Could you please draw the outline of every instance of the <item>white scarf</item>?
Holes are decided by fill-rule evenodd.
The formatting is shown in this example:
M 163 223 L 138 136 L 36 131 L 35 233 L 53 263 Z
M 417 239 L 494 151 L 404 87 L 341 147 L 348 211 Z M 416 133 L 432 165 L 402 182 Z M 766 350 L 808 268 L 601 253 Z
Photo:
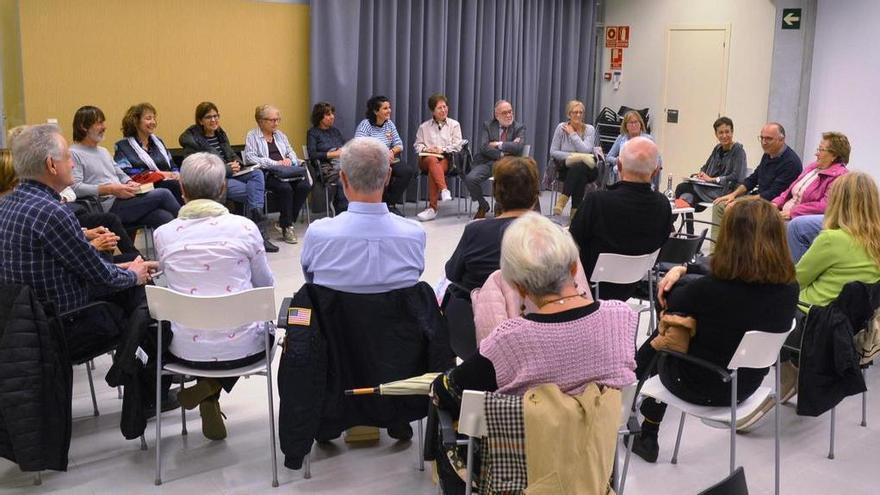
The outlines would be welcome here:
M 142 162 L 146 164 L 151 171 L 159 171 L 159 170 L 155 162 L 146 151 L 142 147 L 135 137 L 128 137 L 127 139 L 130 145 L 134 150 Z M 165 156 L 170 168 L 173 166 L 173 160 L 170 154 L 161 142 L 155 135 L 151 134 L 149 137 L 153 146 L 157 147 L 163 156 Z
M 178 213 L 178 218 L 183 219 L 194 219 L 219 216 L 224 215 L 229 213 L 227 208 L 213 200 L 201 199 L 190 201 L 181 207 Z

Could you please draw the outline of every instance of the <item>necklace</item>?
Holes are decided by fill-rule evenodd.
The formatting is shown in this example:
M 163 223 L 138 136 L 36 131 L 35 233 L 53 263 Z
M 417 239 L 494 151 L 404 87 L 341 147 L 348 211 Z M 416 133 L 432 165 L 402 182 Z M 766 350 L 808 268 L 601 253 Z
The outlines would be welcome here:
M 578 297 L 584 298 L 584 294 L 580 293 L 577 294 L 564 296 L 549 300 L 550 301 L 545 301 L 539 306 L 539 310 L 551 304 L 554 303 L 561 305 L 565 304 L 566 300 Z

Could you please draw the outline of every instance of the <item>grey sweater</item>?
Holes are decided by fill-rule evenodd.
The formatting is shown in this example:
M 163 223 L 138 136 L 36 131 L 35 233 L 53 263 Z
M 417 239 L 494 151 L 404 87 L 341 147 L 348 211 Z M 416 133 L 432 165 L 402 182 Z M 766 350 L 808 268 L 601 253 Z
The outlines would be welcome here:
M 73 174 L 73 189 L 76 194 L 77 198 L 81 198 L 98 196 L 98 186 L 106 184 L 128 183 L 132 179 L 116 165 L 107 149 L 99 146 L 95 147 L 89 147 L 77 143 L 70 146 L 70 151 L 75 163 Z M 107 195 L 99 198 L 104 211 L 109 211 L 115 200 L 115 196 Z

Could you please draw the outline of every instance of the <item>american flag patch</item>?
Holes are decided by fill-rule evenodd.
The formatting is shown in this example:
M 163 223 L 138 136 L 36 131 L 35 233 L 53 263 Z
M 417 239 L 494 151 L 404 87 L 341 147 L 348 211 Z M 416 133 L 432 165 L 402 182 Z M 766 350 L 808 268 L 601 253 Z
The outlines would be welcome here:
M 301 308 L 297 307 L 295 308 L 289 308 L 288 315 L 288 325 L 297 325 L 308 326 L 310 325 L 311 317 L 312 310 L 307 308 Z

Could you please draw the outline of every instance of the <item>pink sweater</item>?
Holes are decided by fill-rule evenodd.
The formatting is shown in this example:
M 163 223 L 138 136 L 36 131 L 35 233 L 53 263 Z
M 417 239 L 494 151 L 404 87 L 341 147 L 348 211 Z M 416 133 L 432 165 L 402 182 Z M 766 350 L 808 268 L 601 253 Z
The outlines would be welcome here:
M 581 394 L 589 382 L 620 388 L 636 381 L 634 354 L 638 315 L 623 302 L 610 300 L 601 302 L 598 309 L 582 318 L 564 323 L 539 323 L 520 317 L 506 320 L 480 343 L 480 353 L 494 364 L 499 393 L 522 395 L 529 389 L 540 384 L 555 383 L 565 394 L 574 395 Z

